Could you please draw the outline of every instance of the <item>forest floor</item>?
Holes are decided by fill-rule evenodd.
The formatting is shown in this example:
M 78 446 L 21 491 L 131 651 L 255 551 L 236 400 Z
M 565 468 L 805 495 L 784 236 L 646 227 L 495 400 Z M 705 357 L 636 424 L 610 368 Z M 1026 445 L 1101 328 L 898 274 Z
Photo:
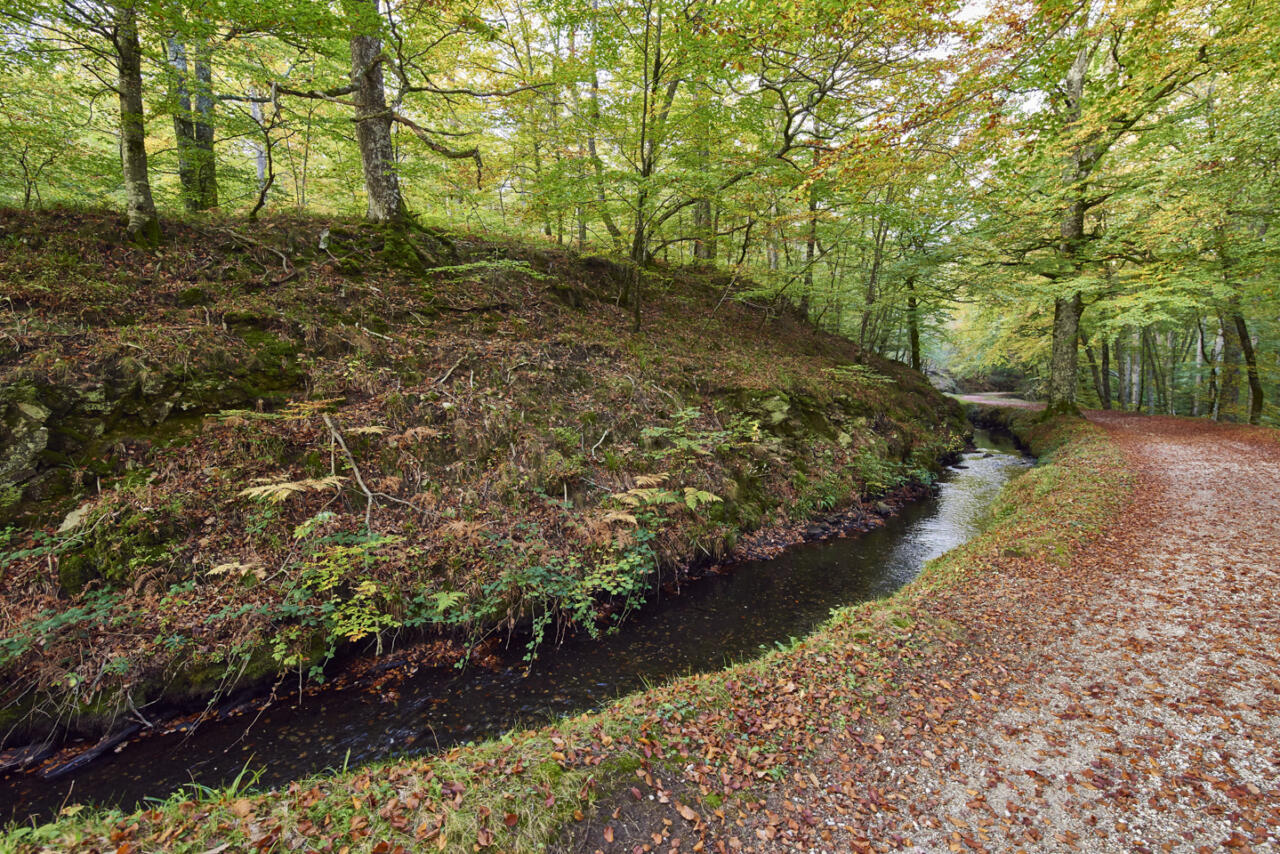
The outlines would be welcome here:
M 1066 568 L 1025 560 L 947 599 L 964 641 L 937 649 L 920 666 L 898 671 L 898 703 L 882 733 L 864 734 L 860 750 L 793 767 L 737 836 L 756 849 L 966 851 L 1259 851 L 1280 849 L 1280 444 L 1272 431 L 1184 419 L 1094 412 L 1088 416 L 1118 444 L 1137 479 L 1134 502 Z

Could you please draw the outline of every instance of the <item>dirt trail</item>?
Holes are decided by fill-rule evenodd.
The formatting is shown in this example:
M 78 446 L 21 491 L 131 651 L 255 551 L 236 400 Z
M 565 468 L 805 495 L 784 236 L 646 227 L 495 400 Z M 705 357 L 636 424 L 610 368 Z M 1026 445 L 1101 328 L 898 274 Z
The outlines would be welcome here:
M 1069 571 L 1028 567 L 961 594 L 952 602 L 967 638 L 900 680 L 904 711 L 886 723 L 885 742 L 815 763 L 822 770 L 792 774 L 739 837 L 755 850 L 1062 851 L 1280 851 L 1280 444 L 1266 431 L 1180 419 L 1093 413 L 1090 417 L 1117 439 L 1139 479 L 1136 501 Z M 960 703 L 928 706 L 939 685 L 964 688 Z M 946 709 L 943 717 L 911 714 L 913 696 L 922 709 Z M 805 817 L 766 826 L 767 815 Z

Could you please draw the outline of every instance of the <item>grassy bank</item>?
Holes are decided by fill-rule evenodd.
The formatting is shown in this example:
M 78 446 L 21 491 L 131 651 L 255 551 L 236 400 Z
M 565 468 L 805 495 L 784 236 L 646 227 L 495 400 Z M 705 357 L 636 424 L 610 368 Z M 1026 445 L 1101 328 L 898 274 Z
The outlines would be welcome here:
M 130 844 L 138 850 L 293 849 L 371 851 L 472 850 L 473 846 L 512 851 L 609 847 L 610 839 L 622 845 L 628 828 L 684 837 L 687 847 L 732 834 L 736 819 L 763 806 L 760 793 L 818 754 L 838 752 L 855 740 L 875 741 L 878 722 L 892 717 L 894 675 L 927 648 L 963 642 L 963 632 L 929 606 L 1023 560 L 1067 564 L 1072 551 L 1116 513 L 1128 496 L 1129 482 L 1120 454 L 1099 430 L 1079 420 L 1036 423 L 1034 413 L 1013 414 L 1011 425 L 1043 462 L 1005 488 L 988 532 L 928 565 L 918 580 L 887 599 L 842 609 L 819 632 L 789 648 L 718 673 L 692 677 L 620 701 L 606 710 L 429 758 L 389 762 L 293 784 L 286 790 L 257 794 L 228 791 L 172 799 L 157 808 L 132 814 L 73 810 L 53 825 L 10 831 L 9 845 L 21 851 L 72 851 Z
M 7 348 L 0 355 L 0 515 L 0 722 L 6 746 L 68 732 L 96 735 L 139 710 L 149 718 L 290 673 L 321 680 L 335 654 L 382 651 L 410 636 L 440 636 L 445 661 L 512 631 L 531 648 L 566 624 L 603 632 L 664 580 L 740 553 L 743 534 L 789 526 L 929 476 L 939 457 L 961 446 L 960 410 L 913 372 L 773 309 L 737 302 L 734 281 L 699 269 L 647 269 L 644 325 L 633 334 L 626 294 L 633 272 L 605 259 L 471 235 L 388 231 L 348 222 L 288 218 L 258 223 L 250 234 L 234 221 L 172 222 L 164 248 L 146 252 L 119 239 L 120 221 L 107 213 L 0 213 L 0 272 Z

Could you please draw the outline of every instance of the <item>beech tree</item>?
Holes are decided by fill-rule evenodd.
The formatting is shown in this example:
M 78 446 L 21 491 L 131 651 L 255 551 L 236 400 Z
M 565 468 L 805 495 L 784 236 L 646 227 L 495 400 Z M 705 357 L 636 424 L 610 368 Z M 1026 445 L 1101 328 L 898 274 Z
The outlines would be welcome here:
M 129 238 L 145 244 L 156 244 L 160 238 L 159 219 L 152 193 L 147 155 L 142 69 L 143 53 L 139 35 L 139 10 L 143 0 L 123 0 L 99 3 L 88 0 L 19 0 L 0 6 L 0 15 L 13 26 L 10 33 L 16 40 L 16 49 L 34 53 L 72 51 L 84 56 L 84 67 L 98 85 L 116 96 L 118 106 L 120 155 Z

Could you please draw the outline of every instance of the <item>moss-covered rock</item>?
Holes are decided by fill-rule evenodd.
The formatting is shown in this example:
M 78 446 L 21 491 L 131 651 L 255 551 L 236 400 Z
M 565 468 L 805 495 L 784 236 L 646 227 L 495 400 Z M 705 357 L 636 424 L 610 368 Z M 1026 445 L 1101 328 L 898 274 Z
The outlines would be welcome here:
M 52 411 L 41 403 L 34 387 L 27 385 L 6 386 L 0 386 L 0 514 L 13 507 L 21 497 L 26 484 L 40 473 L 42 466 L 42 454 L 49 446 L 50 431 L 47 423 Z
M 301 383 L 305 373 L 298 357 L 298 346 L 288 339 L 250 325 L 209 338 L 187 363 L 169 364 L 154 362 L 131 351 L 98 365 L 94 373 L 59 382 L 22 380 L 0 384 L 0 521 L 12 521 L 24 510 L 22 503 L 45 502 L 67 494 L 71 487 L 70 468 L 81 468 L 99 477 L 121 473 L 111 457 L 116 444 L 132 440 L 148 441 L 165 432 L 161 426 L 177 415 L 191 415 L 281 400 Z

